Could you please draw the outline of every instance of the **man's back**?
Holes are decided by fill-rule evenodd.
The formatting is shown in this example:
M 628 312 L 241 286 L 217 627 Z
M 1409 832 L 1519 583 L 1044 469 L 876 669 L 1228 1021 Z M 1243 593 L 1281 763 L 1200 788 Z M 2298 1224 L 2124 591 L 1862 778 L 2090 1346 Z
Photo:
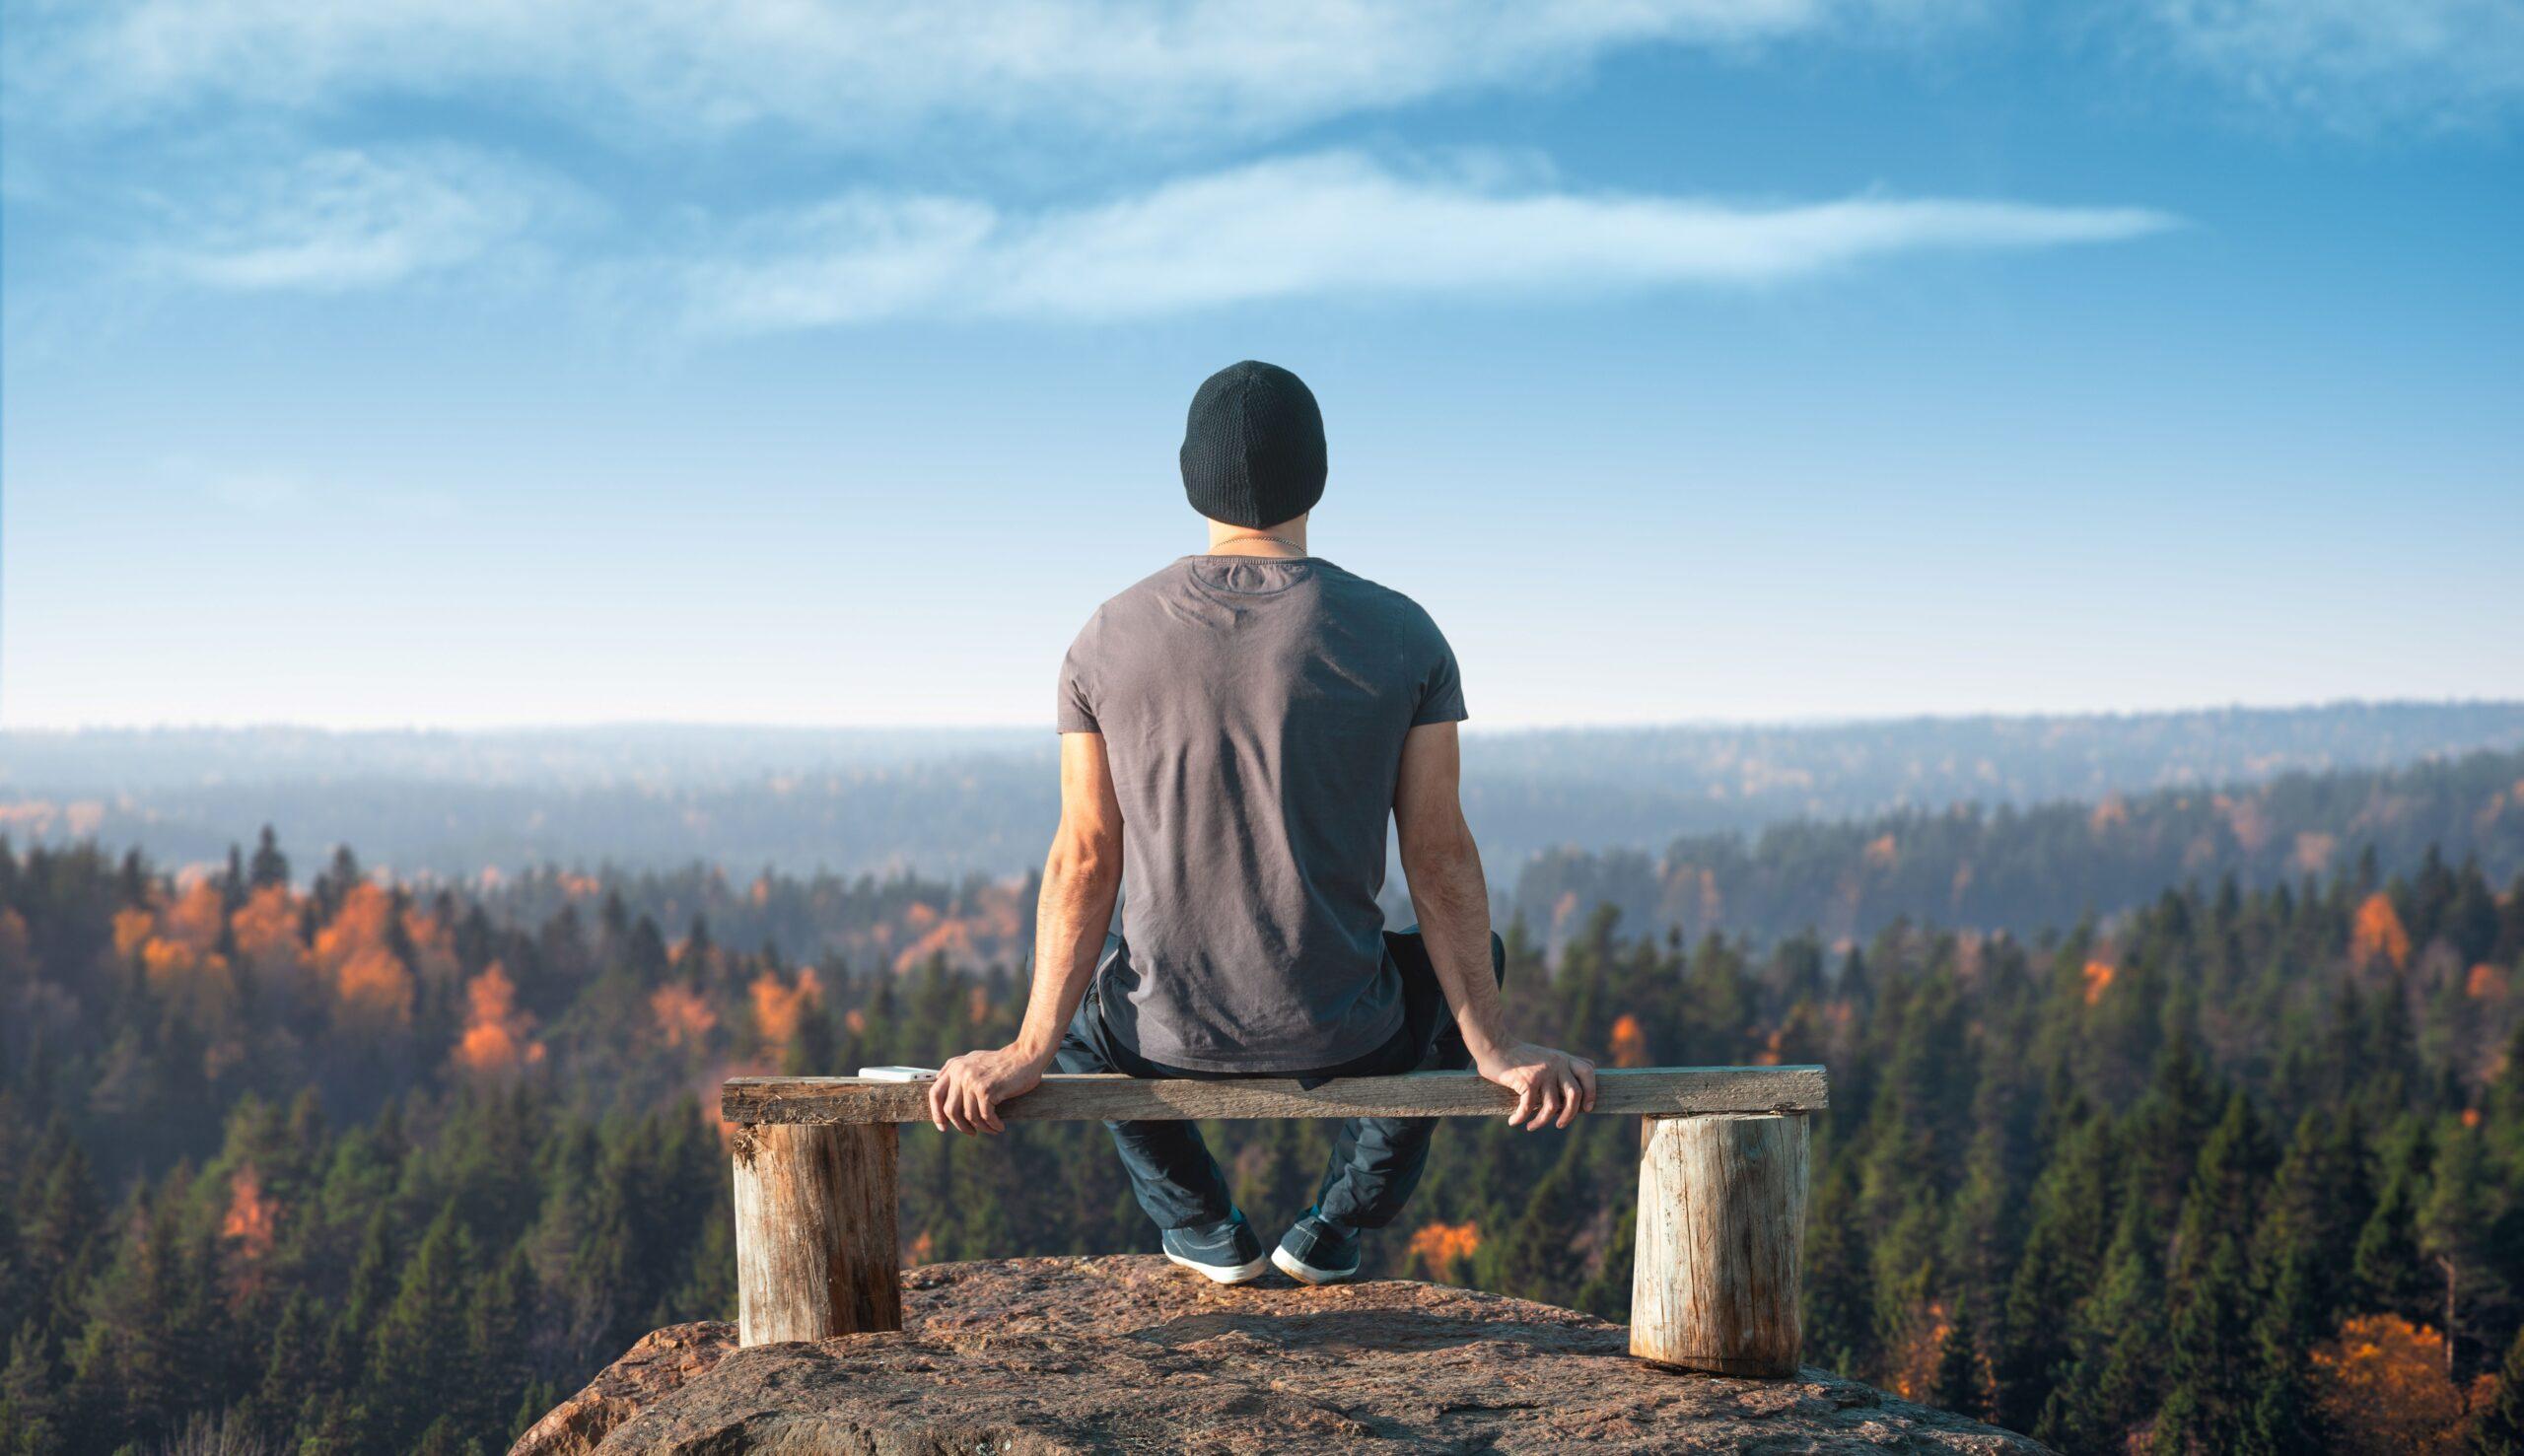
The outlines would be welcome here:
M 1459 799 L 1461 692 L 1453 655 L 1426 613 L 1406 598 L 1307 554 L 1307 523 L 1329 470 L 1320 410 L 1302 381 L 1279 367 L 1246 360 L 1208 378 L 1194 395 L 1179 455 L 1186 500 L 1206 522 L 1210 554 L 1184 558 L 1105 603 L 1080 634 L 1064 665 L 1058 697 L 1063 807 L 1040 881 L 1033 990 L 1014 1040 L 947 1060 L 928 1092 L 932 1122 L 970 1134 L 1002 1131 L 998 1106 L 1037 1085 L 1046 1070 L 1145 1077 L 1288 1073 L 1363 1077 L 1466 1068 L 1515 1094 L 1509 1126 L 1564 1126 L 1594 1102 L 1591 1063 L 1507 1035 L 1499 990 L 1505 950 L 1490 929 L 1487 882 Z M 1158 1228 L 1166 1258 L 1224 1283 L 1245 1283 L 1274 1268 L 1312 1284 L 1355 1278 L 1362 1231 L 1390 1225 L 1421 1176 L 1435 1118 L 1346 1119 L 1313 1205 L 1267 1257 L 1196 1127 L 1173 1119 L 1109 1124 L 1136 1199 Z M 1379 905 L 1390 812 L 1419 924 L 1386 953 Z M 1106 936 L 1118 895 L 1126 895 L 1123 936 Z
M 1406 597 L 1316 558 L 1195 556 L 1183 558 L 1105 603 L 1079 636 L 1063 668 L 1057 711 L 1061 731 L 1101 733 L 1124 825 L 1124 956 L 1104 992 L 1105 1013 L 1117 1035 L 1149 1060 L 1206 1072 L 1299 1070 L 1335 1066 L 1376 1048 L 1400 1024 L 1400 987 L 1382 952 L 1380 905 L 1389 815 L 1404 739 L 1413 727 L 1466 717 L 1454 658 L 1429 615 Z

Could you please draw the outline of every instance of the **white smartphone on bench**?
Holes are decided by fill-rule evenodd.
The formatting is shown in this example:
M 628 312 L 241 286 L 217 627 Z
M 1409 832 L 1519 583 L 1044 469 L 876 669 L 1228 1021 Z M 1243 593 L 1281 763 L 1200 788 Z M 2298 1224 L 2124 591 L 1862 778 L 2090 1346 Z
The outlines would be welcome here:
M 860 1068 L 857 1075 L 862 1079 L 884 1081 L 907 1082 L 934 1079 L 938 1075 L 937 1070 L 902 1066 L 880 1066 Z

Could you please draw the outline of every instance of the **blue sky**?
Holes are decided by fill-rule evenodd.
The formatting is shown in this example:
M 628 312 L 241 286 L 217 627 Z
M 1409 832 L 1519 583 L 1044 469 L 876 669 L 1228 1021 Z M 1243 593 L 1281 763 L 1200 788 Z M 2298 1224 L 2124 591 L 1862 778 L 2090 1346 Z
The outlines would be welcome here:
M 2134 0 L 2068 8 L 1981 0 L 966 6 L 461 0 L 0 0 L 0 726 L 290 721 L 349 727 L 673 720 L 848 725 L 1045 723 L 1060 649 L 1097 600 L 1199 541 L 1173 472 L 1183 405 L 1203 375 L 1243 356 L 1296 368 L 1323 400 L 1334 465 L 1315 549 L 1427 603 L 1457 646 L 1477 723 L 1499 725 L 2138 708 L 2368 697 L 2524 696 L 2523 10 L 2505 0 Z

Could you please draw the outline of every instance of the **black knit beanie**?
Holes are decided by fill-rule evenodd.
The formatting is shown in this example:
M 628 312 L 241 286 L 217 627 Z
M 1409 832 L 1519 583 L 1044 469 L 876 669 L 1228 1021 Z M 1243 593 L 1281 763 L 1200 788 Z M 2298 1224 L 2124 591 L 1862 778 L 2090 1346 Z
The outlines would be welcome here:
M 1250 528 L 1270 527 L 1304 514 L 1321 498 L 1327 473 L 1326 446 L 1319 408 L 1308 387 L 1292 372 L 1266 363 L 1243 361 L 1219 372 L 1203 382 L 1191 402 L 1179 459 L 1187 500 L 1203 517 Z

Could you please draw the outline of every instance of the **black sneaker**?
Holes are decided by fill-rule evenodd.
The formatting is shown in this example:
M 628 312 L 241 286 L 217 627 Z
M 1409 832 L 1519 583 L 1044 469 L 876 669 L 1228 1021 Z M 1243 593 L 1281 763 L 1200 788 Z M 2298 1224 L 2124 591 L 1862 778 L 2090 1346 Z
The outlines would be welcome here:
M 1355 1279 L 1360 1269 L 1360 1242 L 1358 1232 L 1325 1219 L 1311 1210 L 1286 1233 L 1272 1255 L 1272 1261 L 1282 1272 L 1306 1284 L 1328 1284 Z
M 1260 1278 L 1269 1267 L 1258 1240 L 1240 1210 L 1224 1222 L 1204 1227 L 1163 1230 L 1162 1249 L 1166 1259 L 1224 1284 L 1240 1284 Z

